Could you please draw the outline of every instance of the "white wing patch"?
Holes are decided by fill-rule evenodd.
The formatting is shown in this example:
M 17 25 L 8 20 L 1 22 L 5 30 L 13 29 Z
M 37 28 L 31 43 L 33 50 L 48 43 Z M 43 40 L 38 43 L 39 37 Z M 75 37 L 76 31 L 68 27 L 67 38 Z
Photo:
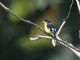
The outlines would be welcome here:
M 54 28 L 52 28 L 52 32 L 56 31 L 56 29 Z

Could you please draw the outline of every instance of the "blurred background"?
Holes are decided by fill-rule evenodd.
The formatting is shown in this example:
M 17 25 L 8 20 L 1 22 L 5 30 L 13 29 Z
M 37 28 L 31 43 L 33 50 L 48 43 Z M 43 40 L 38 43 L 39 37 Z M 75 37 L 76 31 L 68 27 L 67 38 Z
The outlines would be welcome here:
M 30 37 L 32 36 L 41 35 L 45 35 L 45 34 L 35 27 L 34 26 L 22 21 L 21 21 L 11 14 L 3 9 L 4 8 L 0 7 L 0 60 L 79 60 L 79 58 L 72 52 L 68 49 L 61 45 L 62 44 L 57 43 L 57 46 L 55 47 L 52 46 L 51 40 L 44 39 L 40 39 L 35 41 L 30 41 Z M 58 29 L 59 27 L 60 26 L 62 22 L 64 17 L 66 17 L 69 10 L 69 7 L 72 1 L 70 0 L 0 0 L 0 2 L 1 2 L 8 7 L 13 11 L 19 16 L 20 16 L 25 19 L 27 19 L 39 25 L 43 28 L 43 23 L 41 22 L 47 18 L 51 20 L 56 26 Z M 75 2 L 74 2 L 69 18 L 68 17 L 67 22 L 64 26 L 64 27 L 61 32 L 60 35 L 61 38 L 66 41 L 73 44 L 75 46 L 80 48 L 79 30 L 80 28 L 80 18 L 79 14 L 78 9 Z

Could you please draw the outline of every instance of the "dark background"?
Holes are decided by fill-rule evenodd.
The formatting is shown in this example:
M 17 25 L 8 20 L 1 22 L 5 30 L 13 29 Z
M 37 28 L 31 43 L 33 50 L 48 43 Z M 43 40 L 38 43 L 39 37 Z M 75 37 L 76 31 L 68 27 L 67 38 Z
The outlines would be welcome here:
M 45 34 L 40 31 L 35 27 L 29 24 L 19 20 L 11 14 L 3 9 L 4 8 L 0 7 L 0 60 L 79 60 L 79 58 L 72 52 L 68 49 L 61 45 L 57 43 L 57 46 L 55 47 L 53 47 L 51 41 L 49 40 L 44 39 L 40 39 L 36 41 L 30 41 L 30 36 L 34 36 L 38 34 L 40 34 L 44 35 Z M 69 9 L 69 5 L 70 7 L 71 0 L 0 0 L 4 5 L 8 7 L 12 10 L 18 15 L 33 22 L 39 24 L 42 28 L 43 26 L 43 25 L 42 21 L 46 18 L 47 18 L 51 19 L 54 24 L 55 24 L 58 28 L 63 20 L 62 19 L 67 16 Z M 80 25 L 80 18 L 77 6 L 75 2 L 75 0 L 69 17 L 67 20 L 67 22 L 62 30 L 60 34 L 60 36 L 62 39 L 67 41 L 73 44 L 74 46 L 79 47 L 80 45 L 79 33 Z

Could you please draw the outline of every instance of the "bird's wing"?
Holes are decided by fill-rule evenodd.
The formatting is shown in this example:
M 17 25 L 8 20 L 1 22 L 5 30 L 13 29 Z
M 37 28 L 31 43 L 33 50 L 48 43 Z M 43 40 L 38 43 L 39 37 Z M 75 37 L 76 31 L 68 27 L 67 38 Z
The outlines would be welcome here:
M 56 32 L 57 31 L 55 25 L 54 25 L 51 23 L 50 22 L 47 26 L 50 30 L 52 32 Z

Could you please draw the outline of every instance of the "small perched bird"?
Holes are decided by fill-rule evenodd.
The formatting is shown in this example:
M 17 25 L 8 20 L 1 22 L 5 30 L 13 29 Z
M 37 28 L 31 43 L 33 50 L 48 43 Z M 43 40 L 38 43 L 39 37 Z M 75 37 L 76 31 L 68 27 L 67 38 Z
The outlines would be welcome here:
M 45 32 L 46 32 L 51 35 L 52 35 L 52 36 L 54 40 L 52 42 L 55 47 L 56 41 L 56 35 L 55 35 L 57 31 L 57 29 L 55 25 L 49 20 L 45 20 L 43 21 L 44 25 Z

